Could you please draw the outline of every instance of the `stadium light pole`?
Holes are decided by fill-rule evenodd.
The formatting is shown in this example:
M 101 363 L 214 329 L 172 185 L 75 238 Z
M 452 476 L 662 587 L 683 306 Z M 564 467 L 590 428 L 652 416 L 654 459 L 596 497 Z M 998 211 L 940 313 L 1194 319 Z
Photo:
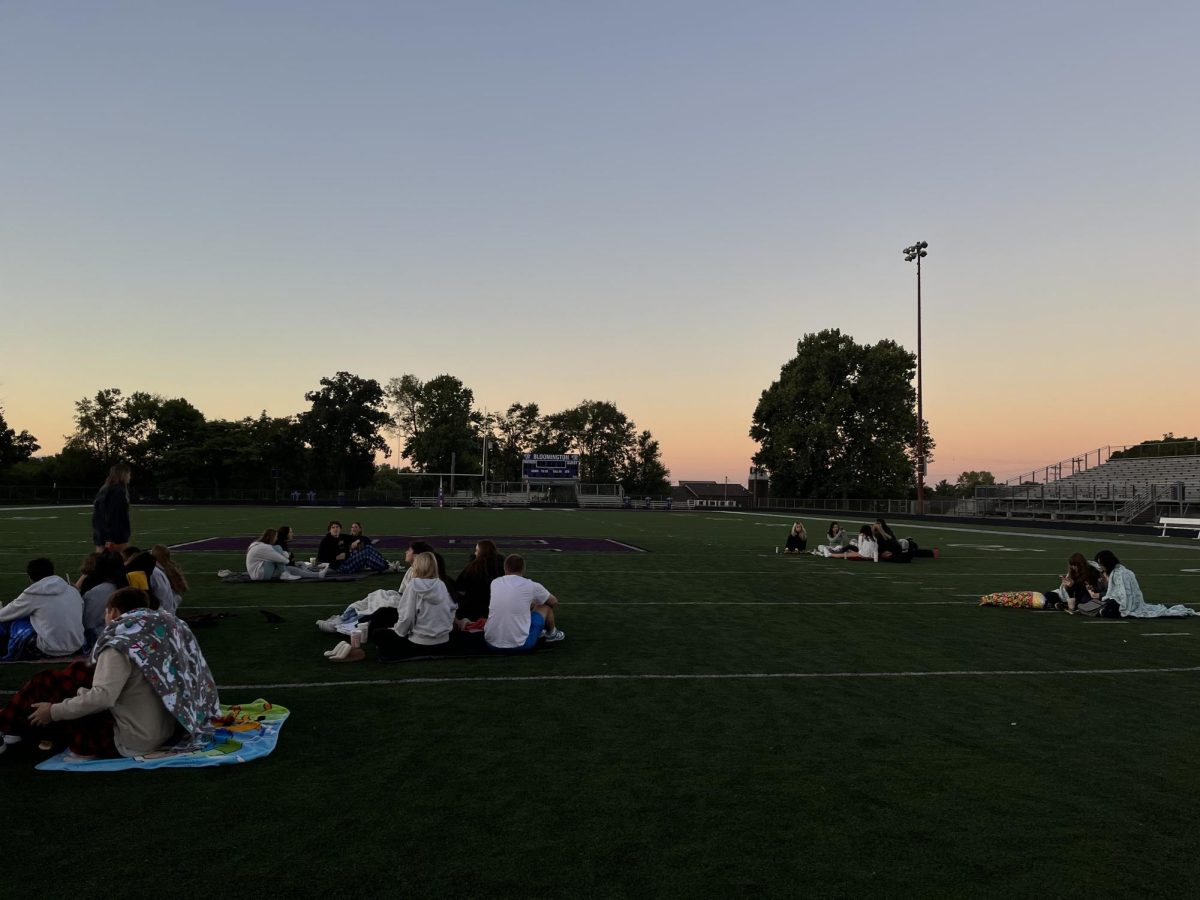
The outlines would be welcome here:
M 921 303 L 921 259 L 927 256 L 928 243 L 923 240 L 903 249 L 905 262 L 917 261 L 917 387 L 918 421 L 917 446 L 917 514 L 924 514 L 924 489 L 925 467 L 922 369 L 922 326 Z

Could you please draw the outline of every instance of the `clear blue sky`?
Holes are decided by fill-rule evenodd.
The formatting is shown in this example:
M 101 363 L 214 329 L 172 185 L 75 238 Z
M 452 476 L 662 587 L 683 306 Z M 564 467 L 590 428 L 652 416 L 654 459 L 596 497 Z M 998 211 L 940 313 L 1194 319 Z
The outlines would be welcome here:
M 71 426 L 71 401 L 105 386 L 186 396 L 212 416 L 294 413 L 321 376 L 343 368 L 369 377 L 459 375 L 489 410 L 534 400 L 551 412 L 587 398 L 611 400 L 659 437 L 674 476 L 743 480 L 753 446 L 746 435 L 755 402 L 805 332 L 838 326 L 863 341 L 889 337 L 915 348 L 914 274 L 899 250 L 917 238 L 930 241 L 925 300 L 926 410 L 938 447 L 933 478 L 982 467 L 1006 475 L 1102 444 L 1199 430 L 1200 186 L 1197 182 L 1200 3 L 452 3 L 0 3 L 0 297 L 4 310 L 0 395 L 10 425 L 31 430 L 52 450 Z

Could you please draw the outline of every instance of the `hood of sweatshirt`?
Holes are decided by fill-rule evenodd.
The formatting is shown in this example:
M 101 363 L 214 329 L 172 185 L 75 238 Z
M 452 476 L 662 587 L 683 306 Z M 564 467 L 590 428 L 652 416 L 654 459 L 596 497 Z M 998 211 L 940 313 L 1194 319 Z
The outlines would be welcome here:
M 25 588 L 24 594 L 43 596 L 50 596 L 62 594 L 70 587 L 64 579 L 57 575 L 51 575 L 31 584 Z
M 443 583 L 439 578 L 427 579 L 414 578 L 408 585 L 408 590 L 413 591 L 418 602 L 425 605 L 433 605 L 442 603 L 446 595 L 438 587 L 444 587 Z

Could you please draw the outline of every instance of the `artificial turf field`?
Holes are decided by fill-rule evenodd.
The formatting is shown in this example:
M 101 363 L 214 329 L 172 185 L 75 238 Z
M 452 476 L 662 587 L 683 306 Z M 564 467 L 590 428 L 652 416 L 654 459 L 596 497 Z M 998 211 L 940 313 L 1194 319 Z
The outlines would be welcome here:
M 265 698 L 292 711 L 274 755 L 240 767 L 78 775 L 36 772 L 28 755 L 0 757 L 4 820 L 0 892 L 7 896 L 145 895 L 635 897 L 1196 895 L 1200 863 L 1200 620 L 1097 621 L 1060 614 L 976 606 L 981 592 L 1053 587 L 1069 553 L 1110 548 L 1137 574 L 1149 602 L 1200 604 L 1200 540 L 1037 531 L 1032 527 L 892 525 L 942 556 L 903 566 L 775 555 L 791 519 L 763 514 L 628 511 L 225 508 L 138 508 L 133 513 L 138 546 L 246 535 L 286 522 L 303 535 L 320 535 L 328 518 L 361 519 L 368 535 L 492 535 L 503 550 L 511 536 L 608 537 L 647 552 L 575 553 L 523 549 L 530 574 L 560 598 L 565 641 L 533 656 L 333 665 L 321 656 L 334 642 L 312 624 L 397 576 L 352 583 L 222 584 L 215 571 L 244 568 L 241 553 L 176 551 L 193 587 L 181 610 L 237 613 L 196 632 L 227 703 Z M 0 509 L 0 596 L 16 597 L 28 558 L 48 554 L 68 574 L 90 548 L 89 508 Z M 17 687 L 36 666 L 1 665 L 0 692 Z M 468 561 L 466 546 L 444 553 L 453 575 Z M 809 534 L 823 534 L 828 521 L 807 517 Z M 259 609 L 276 611 L 286 622 L 270 625 Z

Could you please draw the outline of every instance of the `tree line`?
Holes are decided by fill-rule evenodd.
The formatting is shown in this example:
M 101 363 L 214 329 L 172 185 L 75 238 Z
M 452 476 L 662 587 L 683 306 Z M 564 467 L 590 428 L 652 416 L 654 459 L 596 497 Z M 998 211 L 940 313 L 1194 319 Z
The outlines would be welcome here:
M 9 427 L 0 408 L 0 479 L 9 484 L 78 486 L 98 483 L 113 462 L 126 461 L 133 467 L 140 494 L 161 496 L 214 495 L 238 489 L 335 490 L 397 487 L 399 473 L 481 473 L 487 439 L 487 481 L 520 482 L 523 453 L 579 453 L 581 481 L 619 484 L 634 494 L 663 494 L 669 489 L 669 471 L 662 462 L 660 443 L 610 402 L 586 400 L 567 410 L 543 414 L 536 403 L 514 403 L 501 413 L 484 413 L 475 407 L 473 391 L 449 373 L 424 381 L 410 373 L 382 384 L 345 371 L 320 379 L 318 387 L 304 395 L 309 408 L 289 416 L 210 419 L 187 399 L 107 388 L 75 402 L 74 429 L 58 454 L 37 457 L 37 438 Z M 390 435 L 399 438 L 404 466 L 377 465 L 377 457 L 391 458 Z

